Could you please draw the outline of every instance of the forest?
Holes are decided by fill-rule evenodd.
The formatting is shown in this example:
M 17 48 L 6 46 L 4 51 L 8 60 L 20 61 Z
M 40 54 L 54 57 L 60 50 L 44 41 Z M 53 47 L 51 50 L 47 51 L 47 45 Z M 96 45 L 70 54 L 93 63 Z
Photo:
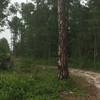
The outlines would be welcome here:
M 10 43 L 9 44 L 7 38 L 3 37 L 2 39 L 0 36 L 0 100 L 100 100 L 100 1 L 98 0 L 30 0 L 25 2 L 22 0 L 20 4 L 17 0 L 13 3 L 11 2 L 14 0 L 0 0 L 0 34 L 2 35 L 5 30 L 9 30 L 11 32 L 5 34 L 11 35 Z

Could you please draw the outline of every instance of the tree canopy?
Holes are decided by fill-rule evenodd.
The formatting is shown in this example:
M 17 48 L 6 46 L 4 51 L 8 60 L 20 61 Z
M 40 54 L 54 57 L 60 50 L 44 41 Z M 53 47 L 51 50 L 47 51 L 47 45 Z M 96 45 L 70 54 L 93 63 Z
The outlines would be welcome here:
M 0 24 L 1 26 L 4 22 L 4 20 L 3 19 L 7 16 L 6 13 L 5 9 L 7 8 L 9 1 L 10 0 L 0 0 Z

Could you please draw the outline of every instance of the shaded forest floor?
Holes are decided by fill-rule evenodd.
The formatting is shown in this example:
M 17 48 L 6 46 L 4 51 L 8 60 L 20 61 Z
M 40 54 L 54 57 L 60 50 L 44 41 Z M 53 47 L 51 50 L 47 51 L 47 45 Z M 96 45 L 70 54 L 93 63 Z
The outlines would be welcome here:
M 16 66 L 13 70 L 7 71 L 1 71 L 0 74 L 0 100 L 98 100 L 97 97 L 97 92 L 98 92 L 95 86 L 92 85 L 85 81 L 85 79 L 79 76 L 73 75 L 72 74 L 68 80 L 59 81 L 57 78 L 57 73 L 56 68 L 50 68 L 53 66 L 49 66 L 37 65 L 33 64 L 30 60 L 26 60 L 22 61 L 21 60 L 17 60 L 16 62 Z

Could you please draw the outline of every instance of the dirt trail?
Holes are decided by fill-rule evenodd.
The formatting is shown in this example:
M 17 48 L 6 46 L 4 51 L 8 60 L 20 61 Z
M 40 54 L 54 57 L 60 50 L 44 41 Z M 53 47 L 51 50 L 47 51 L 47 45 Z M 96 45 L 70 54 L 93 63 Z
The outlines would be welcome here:
M 84 77 L 89 83 L 95 86 L 98 90 L 98 100 L 100 100 L 100 73 L 97 73 L 89 71 L 85 71 L 77 69 L 70 69 L 71 74 L 78 76 Z

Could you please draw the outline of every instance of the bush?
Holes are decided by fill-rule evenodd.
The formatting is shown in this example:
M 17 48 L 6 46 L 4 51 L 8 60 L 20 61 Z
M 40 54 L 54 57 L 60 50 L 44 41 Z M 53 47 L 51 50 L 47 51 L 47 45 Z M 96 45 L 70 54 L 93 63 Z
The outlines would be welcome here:
M 13 66 L 13 62 L 10 54 L 4 54 L 0 55 L 0 69 L 8 69 L 12 67 Z
M 4 38 L 0 40 L 0 68 L 3 69 L 9 69 L 10 68 L 12 64 L 10 52 L 9 46 L 7 40 Z

